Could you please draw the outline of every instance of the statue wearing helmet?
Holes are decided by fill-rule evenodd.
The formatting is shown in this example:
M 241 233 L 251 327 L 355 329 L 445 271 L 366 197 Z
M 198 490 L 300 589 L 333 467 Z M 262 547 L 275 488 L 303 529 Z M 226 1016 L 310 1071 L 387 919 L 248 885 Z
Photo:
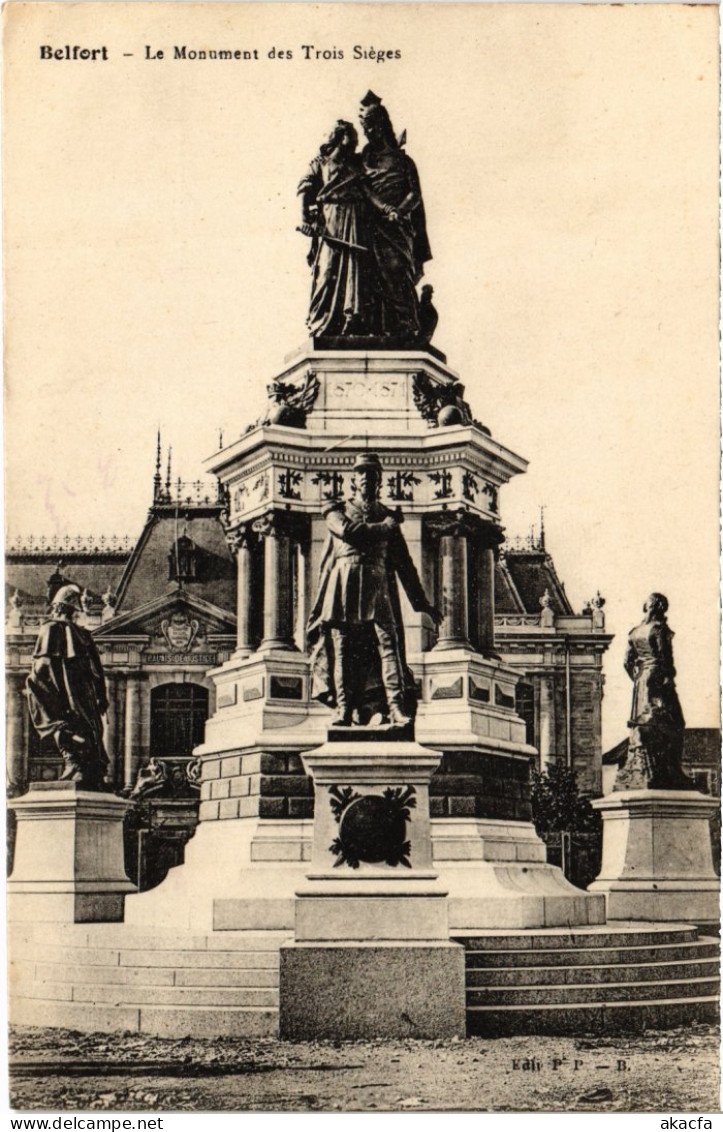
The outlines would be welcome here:
M 103 790 L 108 761 L 103 742 L 102 716 L 108 707 L 105 682 L 100 658 L 91 634 L 73 620 L 81 608 L 81 588 L 73 583 L 60 586 L 52 598 L 49 619 L 42 625 L 34 650 L 32 668 L 26 684 L 31 721 L 41 738 L 52 737 L 63 759 L 61 779 L 75 782 L 86 790 Z

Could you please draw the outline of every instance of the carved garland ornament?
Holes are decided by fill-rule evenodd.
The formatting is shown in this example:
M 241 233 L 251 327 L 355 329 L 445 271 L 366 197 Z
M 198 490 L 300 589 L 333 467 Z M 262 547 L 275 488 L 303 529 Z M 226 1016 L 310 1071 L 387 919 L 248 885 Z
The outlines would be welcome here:
M 389 787 L 380 795 L 360 795 L 351 787 L 332 786 L 330 790 L 330 806 L 339 828 L 339 835 L 328 848 L 337 857 L 335 867 L 345 864 L 354 869 L 358 868 L 360 863 L 384 863 L 394 868 L 400 864 L 410 869 L 410 841 L 406 839 L 407 823 L 411 820 L 410 809 L 417 807 L 414 787 Z

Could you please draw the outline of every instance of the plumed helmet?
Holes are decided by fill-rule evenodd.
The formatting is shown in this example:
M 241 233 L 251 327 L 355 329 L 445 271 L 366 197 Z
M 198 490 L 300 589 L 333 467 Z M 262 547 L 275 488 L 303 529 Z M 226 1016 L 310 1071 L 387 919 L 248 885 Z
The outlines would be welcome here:
M 380 476 L 382 473 L 382 466 L 379 457 L 376 453 L 366 451 L 358 455 L 353 468 L 353 472 L 358 472 L 370 470 L 375 470 Z
M 80 611 L 82 609 L 81 602 L 81 591 L 80 587 L 74 584 L 68 584 L 60 587 L 53 596 L 52 601 L 53 606 L 63 605 Z

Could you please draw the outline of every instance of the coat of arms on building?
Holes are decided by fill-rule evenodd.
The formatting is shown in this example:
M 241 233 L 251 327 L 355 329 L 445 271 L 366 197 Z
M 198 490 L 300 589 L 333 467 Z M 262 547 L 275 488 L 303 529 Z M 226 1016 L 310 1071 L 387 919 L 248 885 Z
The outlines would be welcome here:
M 168 618 L 161 621 L 161 631 L 169 650 L 176 652 L 185 652 L 190 651 L 196 639 L 199 629 L 199 621 L 190 618 L 186 612 L 176 611 Z

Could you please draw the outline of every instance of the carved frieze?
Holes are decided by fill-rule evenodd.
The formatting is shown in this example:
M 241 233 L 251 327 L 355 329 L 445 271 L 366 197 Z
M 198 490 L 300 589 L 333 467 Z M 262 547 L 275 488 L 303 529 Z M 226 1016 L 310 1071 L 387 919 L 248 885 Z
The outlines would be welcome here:
M 284 449 L 266 449 L 263 466 L 257 458 L 255 465 L 230 484 L 228 495 L 228 509 L 223 516 L 225 527 L 235 530 L 242 521 L 258 519 L 260 512 L 272 509 L 304 511 L 319 514 L 327 504 L 348 497 L 354 489 L 352 466 L 356 453 L 339 454 L 323 451 L 295 452 Z M 413 511 L 464 506 L 481 515 L 496 516 L 498 486 L 489 482 L 484 468 L 461 453 L 446 451 L 431 453 L 402 451 L 380 453 L 383 471 L 379 500 L 390 506 L 404 505 Z

